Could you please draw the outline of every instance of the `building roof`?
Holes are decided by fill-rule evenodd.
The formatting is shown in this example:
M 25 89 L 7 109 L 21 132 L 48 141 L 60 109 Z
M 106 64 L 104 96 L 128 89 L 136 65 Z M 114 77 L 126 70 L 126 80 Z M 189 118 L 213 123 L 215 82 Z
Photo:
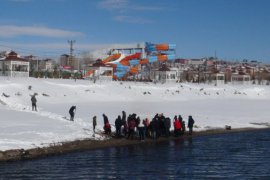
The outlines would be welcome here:
M 67 54 L 62 54 L 61 57 L 69 57 L 69 55 Z
M 29 60 L 20 57 L 15 51 L 12 51 L 8 53 L 5 55 L 5 57 L 0 58 L 0 60 L 5 61 L 27 61 Z
M 159 69 L 159 71 L 170 71 L 170 67 L 169 69 L 166 64 L 162 64 L 162 65 Z
M 106 66 L 105 65 L 102 61 L 101 59 L 97 59 L 96 61 L 92 66 L 98 67 L 102 66 Z

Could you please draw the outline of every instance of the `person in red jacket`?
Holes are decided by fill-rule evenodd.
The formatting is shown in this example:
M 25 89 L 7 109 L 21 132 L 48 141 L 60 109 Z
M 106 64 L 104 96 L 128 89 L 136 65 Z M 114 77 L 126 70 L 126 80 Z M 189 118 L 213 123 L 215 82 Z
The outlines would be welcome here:
M 174 118 L 174 133 L 177 138 L 181 133 L 181 121 L 180 123 L 179 118 L 178 120 L 176 115 Z
M 134 137 L 134 136 L 135 131 L 136 123 L 134 119 L 132 119 L 129 124 L 129 128 L 128 137 L 129 140 L 130 136 L 132 140 Z

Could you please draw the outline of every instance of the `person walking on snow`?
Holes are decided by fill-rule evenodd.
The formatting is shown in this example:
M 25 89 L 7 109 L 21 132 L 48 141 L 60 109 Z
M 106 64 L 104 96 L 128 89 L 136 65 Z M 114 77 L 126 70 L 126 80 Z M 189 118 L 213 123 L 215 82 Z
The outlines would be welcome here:
M 76 110 L 76 106 L 72 106 L 69 110 L 70 117 L 70 121 L 74 121 L 74 118 Z
M 32 111 L 35 111 L 33 110 L 37 111 L 37 105 L 36 107 L 37 100 L 35 96 L 38 94 L 34 93 L 35 94 L 31 96 L 32 107 Z

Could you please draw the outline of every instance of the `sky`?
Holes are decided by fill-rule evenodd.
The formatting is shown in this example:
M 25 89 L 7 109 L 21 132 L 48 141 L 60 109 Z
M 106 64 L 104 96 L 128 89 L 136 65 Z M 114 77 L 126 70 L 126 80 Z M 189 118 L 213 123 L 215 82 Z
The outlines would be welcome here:
M 220 59 L 229 60 L 257 60 L 263 62 L 270 62 L 270 10 L 270 0 L 264 0 L 150 0 L 1 0 L 0 11 L 0 50 L 14 50 L 23 55 L 27 55 L 31 54 L 41 57 L 56 57 L 69 52 L 69 47 L 68 40 L 75 40 L 74 49 L 74 54 L 80 56 L 85 52 L 99 50 L 107 48 L 113 45 L 139 43 L 144 42 L 176 44 L 176 54 L 178 58 L 198 58 L 216 56 Z

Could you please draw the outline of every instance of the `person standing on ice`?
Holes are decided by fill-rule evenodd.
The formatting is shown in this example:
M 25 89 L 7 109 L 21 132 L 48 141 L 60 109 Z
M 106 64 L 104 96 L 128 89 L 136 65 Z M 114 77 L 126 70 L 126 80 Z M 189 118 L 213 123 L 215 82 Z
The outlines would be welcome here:
M 34 93 L 35 94 L 31 96 L 32 107 L 32 111 L 35 111 L 33 110 L 37 111 L 37 105 L 36 107 L 37 100 L 35 96 L 38 94 Z
M 168 117 L 166 118 L 165 119 L 165 124 L 164 122 L 165 128 L 165 133 L 166 137 L 169 137 L 170 135 L 171 119 Z
M 193 118 L 191 117 L 193 116 L 189 116 L 188 121 L 189 135 L 192 135 L 193 127 L 194 122 L 195 122 Z
M 107 116 L 103 113 L 104 124 L 104 128 L 103 126 L 105 133 L 106 134 L 110 135 L 111 133 L 111 127 Z
M 74 118 L 76 110 L 76 106 L 72 106 L 69 110 L 70 117 L 70 121 L 74 121 Z
M 122 111 L 122 122 L 126 121 L 126 112 L 124 111 Z
M 176 115 L 174 118 L 174 133 L 175 137 L 176 137 L 180 136 L 181 132 L 181 121 L 180 123 L 179 118 L 178 120 Z
M 118 137 L 122 136 L 121 135 L 121 130 L 122 122 L 120 114 L 115 121 L 116 135 Z
M 103 115 L 104 125 L 108 122 L 109 122 L 108 118 L 104 113 Z
M 140 120 L 138 126 L 140 140 L 143 141 L 145 140 L 145 125 L 143 121 L 144 120 Z
M 93 131 L 95 134 L 95 129 L 97 124 L 96 120 L 96 116 L 94 116 L 93 119 Z

